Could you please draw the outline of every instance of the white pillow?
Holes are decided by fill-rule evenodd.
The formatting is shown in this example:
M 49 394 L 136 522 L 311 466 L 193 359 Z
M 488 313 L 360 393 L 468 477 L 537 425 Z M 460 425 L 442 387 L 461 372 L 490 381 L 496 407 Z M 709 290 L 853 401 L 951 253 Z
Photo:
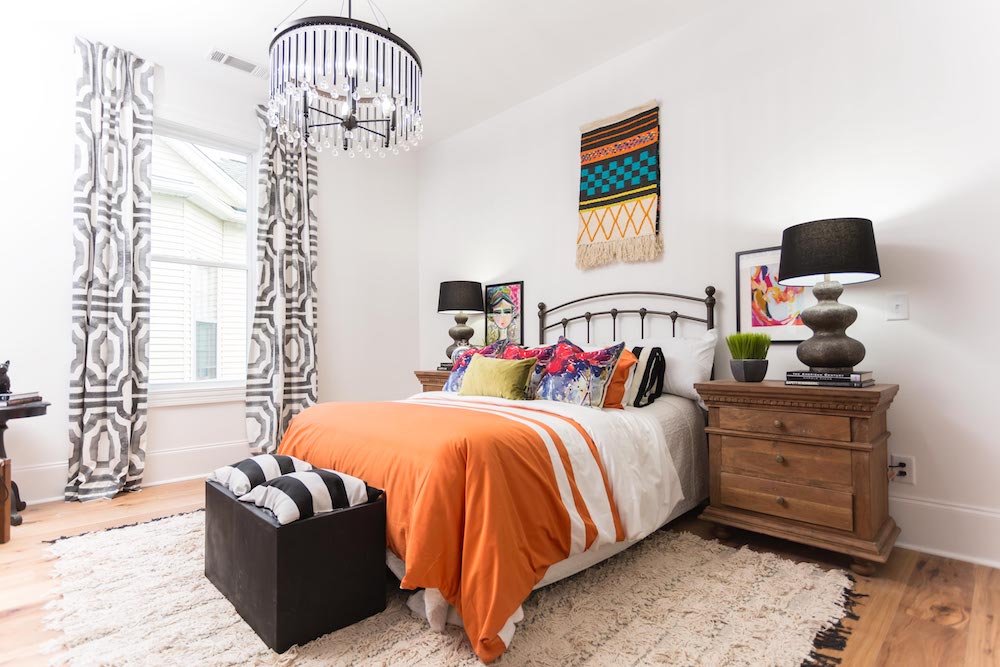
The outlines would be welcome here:
M 700 397 L 694 388 L 694 384 L 708 381 L 711 377 L 718 337 L 716 330 L 709 330 L 698 338 L 685 338 L 643 339 L 636 343 L 637 346 L 656 346 L 662 349 L 665 359 L 665 370 L 664 392 L 699 401 Z

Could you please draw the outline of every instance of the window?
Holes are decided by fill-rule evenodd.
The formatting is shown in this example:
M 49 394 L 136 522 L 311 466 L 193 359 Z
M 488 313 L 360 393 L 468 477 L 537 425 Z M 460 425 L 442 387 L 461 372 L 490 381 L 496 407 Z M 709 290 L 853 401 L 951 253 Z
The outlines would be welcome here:
M 212 401 L 206 390 L 243 387 L 245 382 L 248 332 L 248 189 L 252 155 L 237 148 L 224 149 L 211 142 L 192 141 L 171 134 L 155 133 L 153 140 L 152 172 L 150 384 L 157 405 L 156 395 L 197 393 L 198 400 L 179 400 L 175 403 Z

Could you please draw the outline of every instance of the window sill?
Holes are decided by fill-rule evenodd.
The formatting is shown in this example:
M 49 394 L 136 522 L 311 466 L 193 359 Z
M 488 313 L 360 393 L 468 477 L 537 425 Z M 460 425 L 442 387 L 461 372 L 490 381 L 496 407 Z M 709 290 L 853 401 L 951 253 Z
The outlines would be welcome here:
M 208 386 L 176 385 L 167 385 L 151 386 L 149 390 L 148 406 L 153 407 L 163 407 L 238 402 L 244 402 L 246 398 L 246 389 L 243 383 L 236 384 L 215 384 Z

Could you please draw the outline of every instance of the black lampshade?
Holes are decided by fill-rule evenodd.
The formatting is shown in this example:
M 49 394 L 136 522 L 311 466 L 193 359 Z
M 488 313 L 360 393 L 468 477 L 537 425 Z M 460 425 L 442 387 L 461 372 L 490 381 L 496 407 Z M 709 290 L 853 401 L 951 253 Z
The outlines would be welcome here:
M 484 312 L 484 296 L 482 284 L 474 281 L 445 281 L 440 284 L 438 307 L 438 313 L 480 312 Z
M 784 230 L 782 240 L 779 273 L 779 285 L 812 287 L 827 276 L 843 284 L 866 282 L 880 278 L 880 270 L 872 224 L 871 220 L 860 218 L 837 218 L 812 221 L 793 226 Z

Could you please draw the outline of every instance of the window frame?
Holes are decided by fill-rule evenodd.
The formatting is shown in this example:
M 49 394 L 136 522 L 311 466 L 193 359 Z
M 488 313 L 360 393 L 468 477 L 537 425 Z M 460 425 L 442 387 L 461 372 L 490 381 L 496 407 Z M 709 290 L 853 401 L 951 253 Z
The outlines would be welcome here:
M 161 262 L 246 271 L 246 348 L 249 355 L 250 338 L 252 330 L 257 278 L 256 272 L 257 190 L 258 148 L 246 142 L 164 120 L 154 119 L 153 134 L 247 156 L 248 181 L 246 187 L 246 256 L 244 265 L 197 259 L 185 259 L 169 256 L 150 254 L 150 263 Z M 148 403 L 150 407 L 192 405 L 246 401 L 246 381 L 245 377 L 240 380 L 204 380 L 200 381 L 148 383 Z M 217 346 L 217 354 L 221 354 L 221 346 Z

